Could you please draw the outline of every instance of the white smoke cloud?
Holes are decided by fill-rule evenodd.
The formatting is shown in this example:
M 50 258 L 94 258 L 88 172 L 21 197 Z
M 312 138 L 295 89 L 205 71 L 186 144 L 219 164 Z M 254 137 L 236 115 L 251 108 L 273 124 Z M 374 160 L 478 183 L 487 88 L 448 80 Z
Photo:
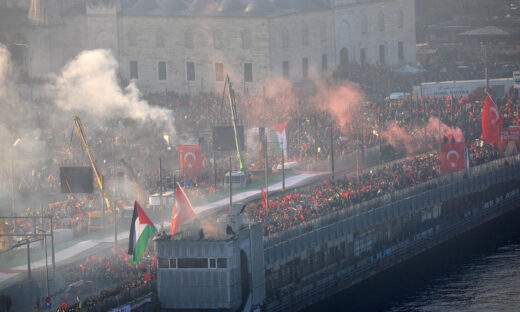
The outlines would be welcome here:
M 110 51 L 99 49 L 95 50 L 84 51 L 66 65 L 51 87 L 55 94 L 55 102 L 57 106 L 67 111 L 86 112 L 97 117 L 105 118 L 117 116 L 123 118 L 129 118 L 142 121 L 149 119 L 168 120 L 172 118 L 170 110 L 152 107 L 145 101 L 141 99 L 141 94 L 133 82 L 123 89 L 118 85 L 117 78 L 118 64 Z

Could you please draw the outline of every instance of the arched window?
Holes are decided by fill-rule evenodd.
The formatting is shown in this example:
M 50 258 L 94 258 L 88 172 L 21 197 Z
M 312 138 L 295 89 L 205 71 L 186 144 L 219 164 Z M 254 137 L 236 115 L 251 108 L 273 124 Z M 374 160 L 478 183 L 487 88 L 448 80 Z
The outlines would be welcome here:
M 303 46 L 307 46 L 309 43 L 309 32 L 308 27 L 306 23 L 303 23 L 302 28 L 302 44 Z
M 192 31 L 191 30 L 187 30 L 185 33 L 184 40 L 185 38 L 185 47 L 189 49 L 193 49 L 194 45 L 194 36 Z
M 400 8 L 398 12 L 398 18 L 397 25 L 398 23 L 398 28 L 403 28 L 404 22 L 404 13 L 402 8 Z
M 251 44 L 250 33 L 248 30 L 243 30 L 241 33 L 241 45 L 242 49 L 249 49 Z
M 348 65 L 349 61 L 349 56 L 348 49 L 344 47 L 340 51 L 340 66 L 341 68 L 345 68 Z
M 289 45 L 289 39 L 288 30 L 286 28 L 282 28 L 281 31 L 281 37 L 282 47 L 287 48 Z
M 361 18 L 361 30 L 362 34 L 364 34 L 368 33 L 368 19 L 366 15 L 364 13 Z
M 384 31 L 385 30 L 385 26 L 384 15 L 381 11 L 378 16 L 378 27 L 380 31 Z
M 221 49 L 223 46 L 223 35 L 222 31 L 219 30 L 215 30 L 213 33 L 213 42 L 214 48 Z

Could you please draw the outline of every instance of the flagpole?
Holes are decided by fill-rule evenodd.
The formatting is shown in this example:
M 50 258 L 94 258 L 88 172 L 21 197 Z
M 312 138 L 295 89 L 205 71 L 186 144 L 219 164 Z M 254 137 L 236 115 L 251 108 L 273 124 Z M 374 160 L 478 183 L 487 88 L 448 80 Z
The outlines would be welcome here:
M 332 177 L 332 181 L 336 180 L 335 179 L 335 172 L 334 155 L 334 151 L 333 136 L 334 132 L 333 125 L 331 125 L 331 130 L 330 134 L 331 134 L 330 138 L 331 150 L 331 165 Z
M 268 150 L 267 132 L 267 128 L 266 128 L 264 136 L 265 147 L 264 150 L 264 170 L 265 180 L 266 192 L 265 190 L 266 198 L 266 207 L 270 207 L 268 206 L 269 202 L 269 197 L 268 174 L 268 158 L 267 160 L 268 155 L 267 148 Z
M 284 162 L 285 164 L 284 151 L 284 142 L 282 137 L 282 152 L 281 150 L 282 154 L 282 191 L 285 192 L 285 167 Z
M 160 188 L 159 194 L 160 200 L 160 214 L 161 232 L 163 229 L 163 199 L 162 197 L 163 193 L 163 189 L 162 170 L 162 160 L 163 159 L 159 158 L 159 170 Z

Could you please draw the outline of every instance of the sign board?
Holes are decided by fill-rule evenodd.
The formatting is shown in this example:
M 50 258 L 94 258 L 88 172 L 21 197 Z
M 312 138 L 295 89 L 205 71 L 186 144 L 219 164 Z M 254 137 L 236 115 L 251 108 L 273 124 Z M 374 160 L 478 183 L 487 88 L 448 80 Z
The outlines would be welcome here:
M 514 71 L 513 74 L 513 78 L 514 88 L 519 89 L 520 89 L 520 71 Z
M 93 193 L 94 189 L 93 178 L 93 171 L 92 167 L 81 167 L 78 166 L 74 167 L 60 167 L 60 171 L 61 193 Z
M 51 309 L 52 307 L 50 302 L 46 302 L 45 305 L 45 309 Z
M 475 90 L 486 85 L 486 80 L 480 80 L 454 81 L 433 82 L 421 83 L 421 94 L 423 97 L 427 97 L 431 96 L 436 98 L 449 96 L 460 97 L 465 97 Z M 490 79 L 489 84 L 491 89 L 500 96 L 507 94 L 507 90 L 513 86 L 513 79 L 502 78 L 500 79 Z

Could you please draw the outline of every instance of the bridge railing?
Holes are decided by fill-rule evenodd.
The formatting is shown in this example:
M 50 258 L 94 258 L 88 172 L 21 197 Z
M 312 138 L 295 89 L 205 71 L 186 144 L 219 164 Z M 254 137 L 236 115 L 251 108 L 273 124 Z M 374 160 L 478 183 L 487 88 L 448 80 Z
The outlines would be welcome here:
M 264 250 L 280 243 L 345 219 L 369 213 L 376 209 L 391 203 L 400 201 L 440 187 L 448 186 L 463 181 L 468 178 L 464 170 L 462 170 L 452 174 L 441 176 L 421 184 L 387 194 L 340 210 L 301 224 L 280 232 L 264 237 Z M 520 155 L 511 156 L 499 159 L 471 168 L 471 177 L 480 177 L 487 178 L 483 175 L 488 175 L 487 185 L 498 179 L 494 176 L 498 170 L 507 166 L 516 165 L 520 165 Z M 446 191 L 464 191 L 460 185 L 455 188 L 446 188 Z

